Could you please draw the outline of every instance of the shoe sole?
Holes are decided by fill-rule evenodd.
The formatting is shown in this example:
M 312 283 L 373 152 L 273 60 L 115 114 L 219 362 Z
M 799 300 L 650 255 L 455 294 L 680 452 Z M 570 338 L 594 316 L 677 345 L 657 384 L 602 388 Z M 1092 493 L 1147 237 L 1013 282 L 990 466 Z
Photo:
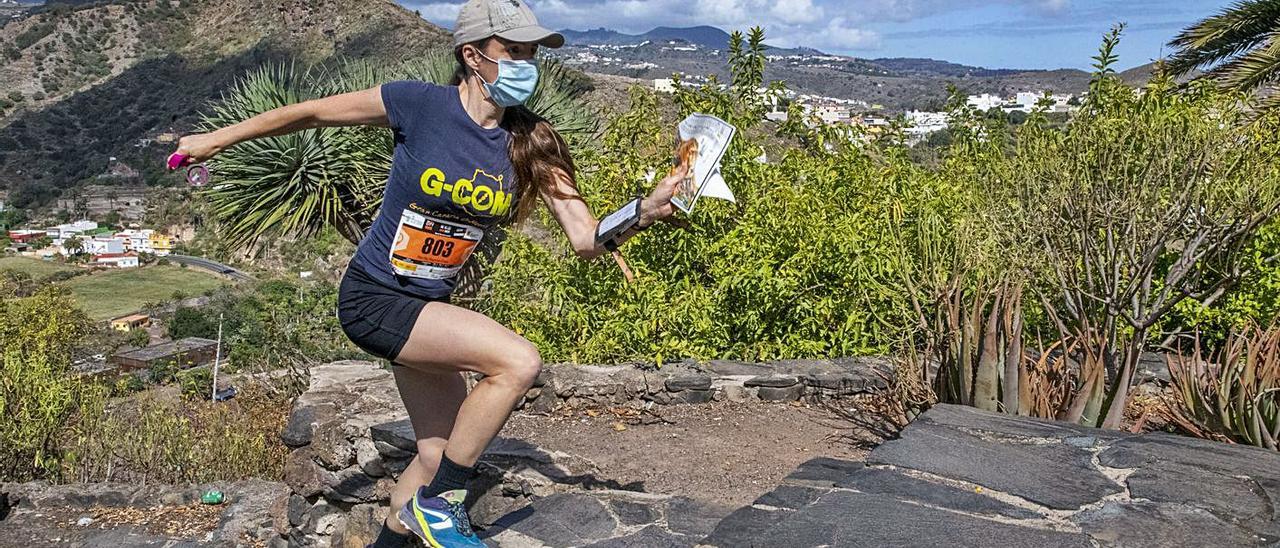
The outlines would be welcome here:
M 446 548 L 436 541 L 429 533 L 430 528 L 428 526 L 422 533 L 415 529 L 411 524 L 406 522 L 401 512 L 397 512 L 397 520 L 408 530 L 427 543 L 428 548 Z

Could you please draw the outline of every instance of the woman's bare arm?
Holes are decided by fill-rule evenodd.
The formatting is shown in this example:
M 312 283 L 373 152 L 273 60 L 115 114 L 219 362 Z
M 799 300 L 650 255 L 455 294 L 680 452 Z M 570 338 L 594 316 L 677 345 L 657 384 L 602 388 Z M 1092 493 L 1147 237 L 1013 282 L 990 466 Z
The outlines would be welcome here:
M 602 246 L 597 246 L 595 239 L 598 221 L 570 183 L 568 176 L 562 172 L 557 171 L 556 187 L 564 197 L 559 197 L 543 189 L 541 195 L 554 217 L 561 226 L 572 245 L 576 254 L 583 259 L 592 259 L 608 251 Z M 648 227 L 657 221 L 673 214 L 674 210 L 671 199 L 677 186 L 688 171 L 684 164 L 678 169 L 659 182 L 651 194 L 642 200 L 640 226 Z M 637 231 L 633 229 L 625 232 L 618 237 L 619 244 L 633 236 Z
M 365 90 L 336 95 L 285 106 L 265 112 L 243 121 L 208 133 L 184 136 L 179 140 L 177 152 L 190 157 L 193 162 L 201 162 L 238 143 L 258 138 L 287 134 L 310 128 L 361 125 L 372 125 L 385 126 L 389 124 L 381 95 L 381 86 Z

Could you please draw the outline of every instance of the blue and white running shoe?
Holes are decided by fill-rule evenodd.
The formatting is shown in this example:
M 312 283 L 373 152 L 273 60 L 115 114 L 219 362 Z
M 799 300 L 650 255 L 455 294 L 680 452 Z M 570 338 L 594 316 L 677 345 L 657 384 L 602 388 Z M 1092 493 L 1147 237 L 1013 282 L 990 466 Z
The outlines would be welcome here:
M 463 490 L 446 491 L 435 497 L 425 498 L 425 487 L 421 487 L 416 495 L 398 512 L 398 520 L 408 529 L 422 539 L 428 548 L 487 547 L 473 532 L 464 504 L 467 492 Z

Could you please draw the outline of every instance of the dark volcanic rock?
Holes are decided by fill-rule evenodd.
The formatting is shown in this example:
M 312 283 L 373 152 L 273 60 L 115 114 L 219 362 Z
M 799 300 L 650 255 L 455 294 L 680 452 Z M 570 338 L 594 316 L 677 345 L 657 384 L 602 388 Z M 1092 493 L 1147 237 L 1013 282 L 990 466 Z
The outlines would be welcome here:
M 756 376 L 743 382 L 744 386 L 749 387 L 761 387 L 784 388 L 793 386 L 799 383 L 799 379 L 793 376 L 779 375 L 772 375 L 768 376 Z
M 1044 530 L 993 521 L 899 501 L 889 496 L 845 491 L 835 491 L 820 498 L 800 511 L 768 511 L 747 507 L 729 515 L 702 543 L 720 547 L 813 546 L 869 547 L 908 546 L 988 547 L 996 544 L 1003 547 L 1091 547 L 1086 535 Z
M 783 485 L 763 495 L 753 503 L 759 505 L 792 510 L 801 508 L 815 501 L 820 497 L 830 492 L 830 489 L 823 489 L 811 487 L 788 485 Z
M 668 526 L 671 531 L 700 537 L 709 534 L 720 520 L 730 513 L 730 508 L 711 503 L 698 501 L 684 497 L 677 497 L 670 500 L 667 504 L 666 511 Z
M 851 475 L 864 467 L 863 462 L 849 461 L 825 457 L 818 457 L 801 464 L 798 468 L 785 478 L 788 483 L 810 485 L 825 487 L 833 487 L 837 483 L 843 481 Z
M 372 439 L 376 442 L 382 442 L 401 450 L 417 453 L 416 436 L 409 420 L 405 419 L 374 425 L 369 428 Z
M 623 500 L 611 500 L 609 504 L 611 509 L 622 525 L 631 526 L 652 523 L 658 520 L 659 516 L 658 512 L 650 506 L 636 502 Z
M 795 401 L 800 398 L 804 390 L 804 385 L 796 384 L 788 387 L 759 387 L 757 396 L 763 401 Z
M 668 532 L 656 526 L 649 526 L 634 533 L 587 545 L 587 548 L 690 548 L 694 543 L 686 536 Z
M 1082 529 L 1105 546 L 1141 547 L 1196 546 L 1250 546 L 1273 545 L 1278 539 L 1274 537 L 1266 538 L 1250 534 L 1219 519 L 1205 510 L 1174 505 L 1135 502 L 1129 504 L 1107 503 L 1100 508 L 1082 513 L 1074 519 Z
M 1031 511 L 1004 503 L 978 493 L 974 490 L 961 488 L 907 476 L 900 470 L 869 468 L 863 468 L 850 475 L 846 480 L 837 483 L 835 487 L 851 489 L 866 493 L 889 495 L 901 500 L 968 513 L 998 515 L 1018 519 L 1036 519 L 1044 516 Z
M 887 442 L 874 450 L 867 462 L 915 469 L 1000 490 L 1052 508 L 1072 510 L 1123 490 L 1092 464 L 1093 452 L 1061 440 L 1066 437 L 1078 437 L 1086 433 L 1052 424 L 1037 425 L 1033 420 L 1021 419 L 1019 428 L 998 429 L 999 424 L 971 426 L 973 419 L 962 415 L 980 412 L 954 406 L 938 406 L 944 413 L 927 413 L 905 430 L 900 439 Z M 959 415 L 954 422 L 949 419 Z
M 534 502 L 525 508 L 507 515 L 495 522 L 495 528 L 506 528 L 534 538 L 553 546 L 573 546 L 586 544 L 610 538 L 618 524 L 616 520 L 599 499 L 586 494 L 575 493 L 554 495 Z
M 710 390 L 713 381 L 713 377 L 706 375 L 681 375 L 666 379 L 665 386 L 669 391 L 676 392 L 687 390 Z

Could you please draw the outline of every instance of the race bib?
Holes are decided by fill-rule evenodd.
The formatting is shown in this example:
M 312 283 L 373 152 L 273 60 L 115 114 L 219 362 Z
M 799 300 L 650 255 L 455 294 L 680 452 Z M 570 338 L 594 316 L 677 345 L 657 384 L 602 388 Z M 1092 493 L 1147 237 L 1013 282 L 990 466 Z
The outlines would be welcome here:
M 449 279 L 457 274 L 483 236 L 483 229 L 463 224 L 442 220 L 406 209 L 402 214 L 390 252 L 389 257 L 393 271 L 398 275 L 415 278 L 434 279 Z

